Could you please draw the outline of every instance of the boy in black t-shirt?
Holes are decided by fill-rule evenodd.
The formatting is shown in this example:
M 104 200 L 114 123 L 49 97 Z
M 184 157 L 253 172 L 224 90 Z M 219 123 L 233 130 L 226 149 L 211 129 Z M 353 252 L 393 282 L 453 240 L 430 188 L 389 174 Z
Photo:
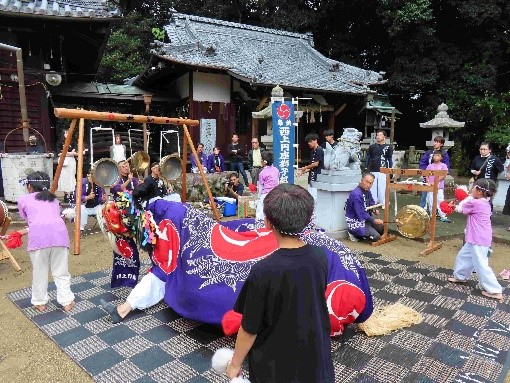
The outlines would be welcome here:
M 280 184 L 269 192 L 264 199 L 265 226 L 274 233 L 279 245 L 279 249 L 253 266 L 241 290 L 233 309 L 243 315 L 232 360 L 227 367 L 227 376 L 232 379 L 240 374 L 243 361 L 248 355 L 249 369 L 249 378 L 252 383 L 263 382 L 277 382 L 281 383 L 304 382 L 330 383 L 334 381 L 334 373 L 331 352 L 329 316 L 325 296 L 328 274 L 328 259 L 323 250 L 318 247 L 304 243 L 300 238 L 300 234 L 311 220 L 314 204 L 312 196 L 300 186 L 287 184 Z
M 310 160 L 310 164 L 299 168 L 297 175 L 300 176 L 308 171 L 308 191 L 312 196 L 315 201 L 317 200 L 317 189 L 312 186 L 312 181 L 317 181 L 317 175 L 322 173 L 321 172 L 324 167 L 324 151 L 322 147 L 318 144 L 318 135 L 314 133 L 306 135 L 305 140 L 312 151 L 311 152 Z

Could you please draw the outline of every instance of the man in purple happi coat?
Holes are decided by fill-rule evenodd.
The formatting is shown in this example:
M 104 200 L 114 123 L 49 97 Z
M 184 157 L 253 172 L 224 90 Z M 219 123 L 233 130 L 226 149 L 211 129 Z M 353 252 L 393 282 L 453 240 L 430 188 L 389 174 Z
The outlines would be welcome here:
M 379 240 L 384 229 L 383 220 L 373 217 L 372 213 L 377 216 L 379 213 L 378 209 L 368 210 L 366 208 L 375 204 L 370 190 L 375 178 L 372 173 L 367 173 L 363 175 L 359 184 L 350 194 L 346 204 L 346 210 L 345 215 L 348 228 L 349 238 L 353 241 L 357 241 L 360 239 L 369 239 L 373 241 Z

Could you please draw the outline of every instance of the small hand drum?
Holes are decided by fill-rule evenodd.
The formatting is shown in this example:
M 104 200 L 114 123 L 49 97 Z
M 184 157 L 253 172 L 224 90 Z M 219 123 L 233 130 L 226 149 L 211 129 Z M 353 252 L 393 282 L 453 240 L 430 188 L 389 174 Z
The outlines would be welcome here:
M 430 228 L 430 218 L 426 210 L 417 205 L 407 205 L 399 210 L 396 217 L 396 223 L 398 232 L 403 236 L 409 238 L 416 238 L 424 236 Z

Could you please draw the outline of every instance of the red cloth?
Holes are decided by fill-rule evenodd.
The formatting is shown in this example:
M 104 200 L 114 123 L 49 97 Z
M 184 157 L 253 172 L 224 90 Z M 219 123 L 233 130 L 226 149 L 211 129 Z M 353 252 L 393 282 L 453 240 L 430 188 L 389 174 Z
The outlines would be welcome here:
M 248 187 L 251 192 L 254 193 L 258 190 L 257 189 L 256 185 L 255 185 L 252 183 L 250 183 Z
M 242 319 L 242 314 L 240 314 L 232 310 L 228 310 L 224 315 L 222 319 L 222 327 L 225 335 L 230 336 L 238 332 L 240 328 Z
M 20 232 L 16 231 L 8 235 L 6 242 L 6 244 L 7 248 L 12 249 L 20 247 L 23 244 L 22 239 L 22 235 Z
M 456 188 L 454 192 L 455 194 L 456 199 L 459 201 L 461 201 L 468 197 L 468 194 L 464 189 L 460 188 Z
M 444 201 L 442 201 L 439 206 L 441 211 L 447 215 L 449 215 L 453 213 L 455 209 L 455 208 L 449 205 L 448 202 Z

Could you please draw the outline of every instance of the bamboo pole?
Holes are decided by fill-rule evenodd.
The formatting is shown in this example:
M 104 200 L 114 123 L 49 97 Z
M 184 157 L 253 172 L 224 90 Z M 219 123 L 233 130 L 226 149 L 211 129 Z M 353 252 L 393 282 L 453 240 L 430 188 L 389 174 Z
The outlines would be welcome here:
M 149 153 L 148 149 L 147 128 L 147 122 L 143 123 L 143 150 L 147 153 Z M 150 106 L 152 98 L 152 95 L 146 94 L 144 97 L 145 109 L 145 113 L 148 117 L 149 116 Z M 146 168 L 144 174 L 145 177 L 149 176 L 148 175 L 149 170 L 150 169 Z
M 67 137 L 64 143 L 64 146 L 62 150 L 60 158 L 59 157 L 57 168 L 54 176 L 52 185 L 49 191 L 54 194 L 58 186 L 59 176 L 60 178 L 62 168 L 68 151 L 68 148 L 71 142 L 74 129 L 76 125 L 77 120 L 73 119 L 69 128 Z
M 195 148 L 191 137 L 186 125 L 183 125 L 184 133 L 185 134 L 184 138 L 185 144 L 188 140 L 192 152 L 196 160 L 202 180 L 206 189 L 211 206 L 216 220 L 220 222 L 220 216 L 209 185 L 199 158 Z M 183 172 L 183 190 L 185 195 L 185 182 L 186 172 Z M 182 151 L 186 154 L 185 150 Z M 183 159 L 183 163 L 185 162 Z
M 85 123 L 84 118 L 80 118 L 79 126 L 78 145 L 78 160 L 76 177 L 77 179 L 76 186 L 75 201 L 76 205 L 75 210 L 74 235 L 74 255 L 80 255 L 80 231 L 81 211 L 81 207 L 82 187 L 81 187 L 83 175 L 83 161 L 84 139 L 84 127 Z
M 179 125 L 198 126 L 200 122 L 197 120 L 178 118 L 160 117 L 140 115 L 135 115 L 105 112 L 90 111 L 77 109 L 55 108 L 54 110 L 55 116 L 59 118 L 82 119 L 101 121 L 129 122 L 157 124 L 164 125 L 172 124 L 173 125 Z
M 185 133 L 183 139 L 183 148 L 182 169 L 182 180 L 181 185 L 182 183 L 181 196 L 181 200 L 183 203 L 186 202 L 187 196 L 186 171 L 187 173 L 187 155 L 188 141 L 188 137 Z

